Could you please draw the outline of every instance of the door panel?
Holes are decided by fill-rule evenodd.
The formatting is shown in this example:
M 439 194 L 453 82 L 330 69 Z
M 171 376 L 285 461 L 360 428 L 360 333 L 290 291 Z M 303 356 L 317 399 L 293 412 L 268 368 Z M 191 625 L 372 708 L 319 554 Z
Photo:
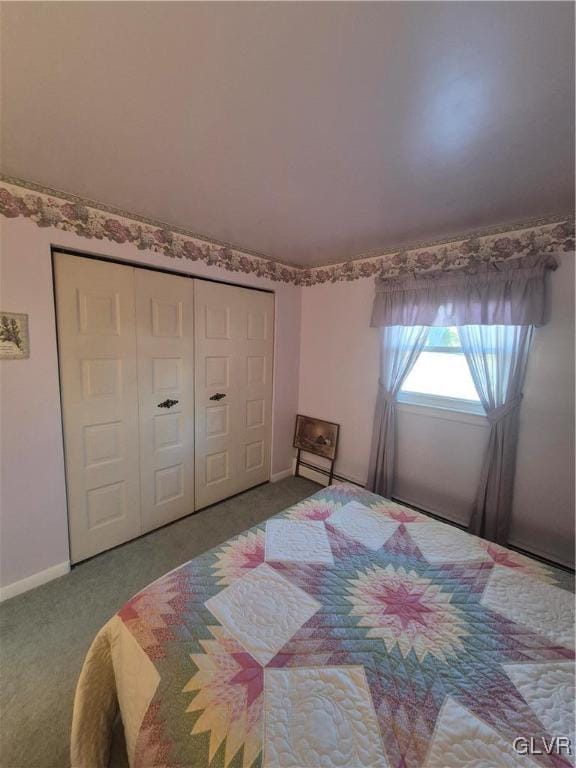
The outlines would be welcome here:
M 195 284 L 196 346 L 195 355 L 196 408 L 196 508 L 204 507 L 269 479 L 271 430 L 274 297 L 270 294 L 237 287 L 197 280 Z
M 194 283 L 191 279 L 145 270 L 135 269 L 140 429 L 141 490 L 142 506 L 142 531 L 146 532 L 177 519 L 194 511 Z
M 239 365 L 241 380 L 242 421 L 239 436 L 241 455 L 240 464 L 239 491 L 270 479 L 271 447 L 273 347 L 274 327 L 274 295 L 265 293 L 241 289 L 244 296 L 244 317 L 242 321 L 242 334 Z
M 54 258 L 56 290 L 60 372 L 62 396 L 68 504 L 72 562 L 76 562 L 140 535 L 140 503 L 137 374 L 133 268 L 62 254 L 56 254 Z

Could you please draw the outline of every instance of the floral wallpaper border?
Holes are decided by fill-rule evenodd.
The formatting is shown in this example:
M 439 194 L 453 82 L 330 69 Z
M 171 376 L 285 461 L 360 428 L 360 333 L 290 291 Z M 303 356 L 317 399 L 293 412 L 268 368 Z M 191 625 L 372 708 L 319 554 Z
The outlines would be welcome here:
M 362 259 L 325 267 L 319 267 L 299 272 L 298 279 L 300 285 L 309 286 L 329 282 L 351 281 L 376 275 L 379 279 L 392 278 L 408 274 L 423 274 L 444 271 L 465 270 L 472 273 L 481 265 L 505 261 L 533 254 L 555 254 L 574 251 L 574 219 L 566 217 L 560 217 L 552 221 L 537 226 L 521 227 L 489 235 L 479 233 L 460 240 L 397 251 L 371 258 Z
M 464 269 L 472 272 L 478 265 L 502 261 L 532 254 L 555 254 L 574 251 L 574 219 L 570 217 L 550 217 L 503 230 L 476 233 L 461 239 L 386 252 L 332 265 L 309 268 L 285 264 L 253 252 L 201 237 L 192 233 L 79 198 L 50 190 L 28 182 L 4 176 L 0 182 L 0 214 L 8 218 L 26 217 L 41 227 L 50 227 L 75 233 L 83 238 L 135 244 L 138 249 L 160 253 L 170 258 L 204 262 L 231 272 L 240 272 L 279 282 L 304 286 L 350 281 L 373 276 L 384 278 L 408 274 Z
M 38 185 L 30 184 L 24 187 L 10 179 L 3 178 L 0 184 L 0 214 L 8 218 L 25 217 L 36 223 L 40 227 L 51 227 L 76 234 L 87 239 L 106 240 L 121 244 L 129 243 L 144 251 L 148 250 L 165 255 L 169 258 L 203 262 L 233 272 L 241 272 L 283 283 L 295 283 L 299 269 L 263 257 L 242 251 L 225 244 L 206 240 L 165 225 L 149 222 L 141 218 L 100 206 L 96 208 L 92 202 L 68 195 L 65 197 L 42 191 Z

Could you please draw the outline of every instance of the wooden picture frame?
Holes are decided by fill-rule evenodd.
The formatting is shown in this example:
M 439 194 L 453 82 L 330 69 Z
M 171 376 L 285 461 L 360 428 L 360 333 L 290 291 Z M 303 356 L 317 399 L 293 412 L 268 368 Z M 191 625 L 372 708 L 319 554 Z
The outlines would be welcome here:
M 298 449 L 296 465 L 296 476 L 299 476 L 300 465 L 308 467 L 328 476 L 330 485 L 334 475 L 334 465 L 337 453 L 340 424 L 334 423 L 297 413 L 294 436 L 293 446 Z M 331 462 L 329 470 L 308 463 L 301 459 L 301 451 L 318 456 Z
M 294 447 L 330 460 L 335 460 L 337 448 L 340 424 L 338 424 L 319 419 L 298 414 L 296 420 L 294 439 Z
M 29 358 L 30 354 L 28 323 L 28 314 L 0 311 L 0 359 L 24 359 Z

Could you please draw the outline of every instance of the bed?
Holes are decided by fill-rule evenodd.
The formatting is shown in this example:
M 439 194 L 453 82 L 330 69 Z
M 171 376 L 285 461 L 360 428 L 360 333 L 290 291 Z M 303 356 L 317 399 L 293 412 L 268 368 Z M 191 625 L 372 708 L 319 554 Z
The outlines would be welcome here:
M 570 766 L 573 760 L 566 739 L 574 739 L 574 605 L 570 575 L 346 483 L 325 489 L 164 576 L 133 597 L 100 631 L 90 648 L 76 689 L 70 754 L 73 768 L 96 768 L 107 765 L 111 731 L 118 711 L 122 719 L 129 761 L 132 768 L 428 768 Z

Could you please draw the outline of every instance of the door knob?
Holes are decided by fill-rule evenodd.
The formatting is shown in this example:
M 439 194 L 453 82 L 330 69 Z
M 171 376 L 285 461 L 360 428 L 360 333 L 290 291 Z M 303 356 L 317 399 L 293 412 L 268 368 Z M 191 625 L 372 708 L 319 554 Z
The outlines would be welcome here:
M 166 399 L 166 400 L 158 404 L 159 409 L 160 408 L 170 408 L 175 405 L 179 402 L 178 400 Z
M 226 397 L 226 394 L 217 392 L 212 396 L 209 399 L 212 401 L 218 401 Z

